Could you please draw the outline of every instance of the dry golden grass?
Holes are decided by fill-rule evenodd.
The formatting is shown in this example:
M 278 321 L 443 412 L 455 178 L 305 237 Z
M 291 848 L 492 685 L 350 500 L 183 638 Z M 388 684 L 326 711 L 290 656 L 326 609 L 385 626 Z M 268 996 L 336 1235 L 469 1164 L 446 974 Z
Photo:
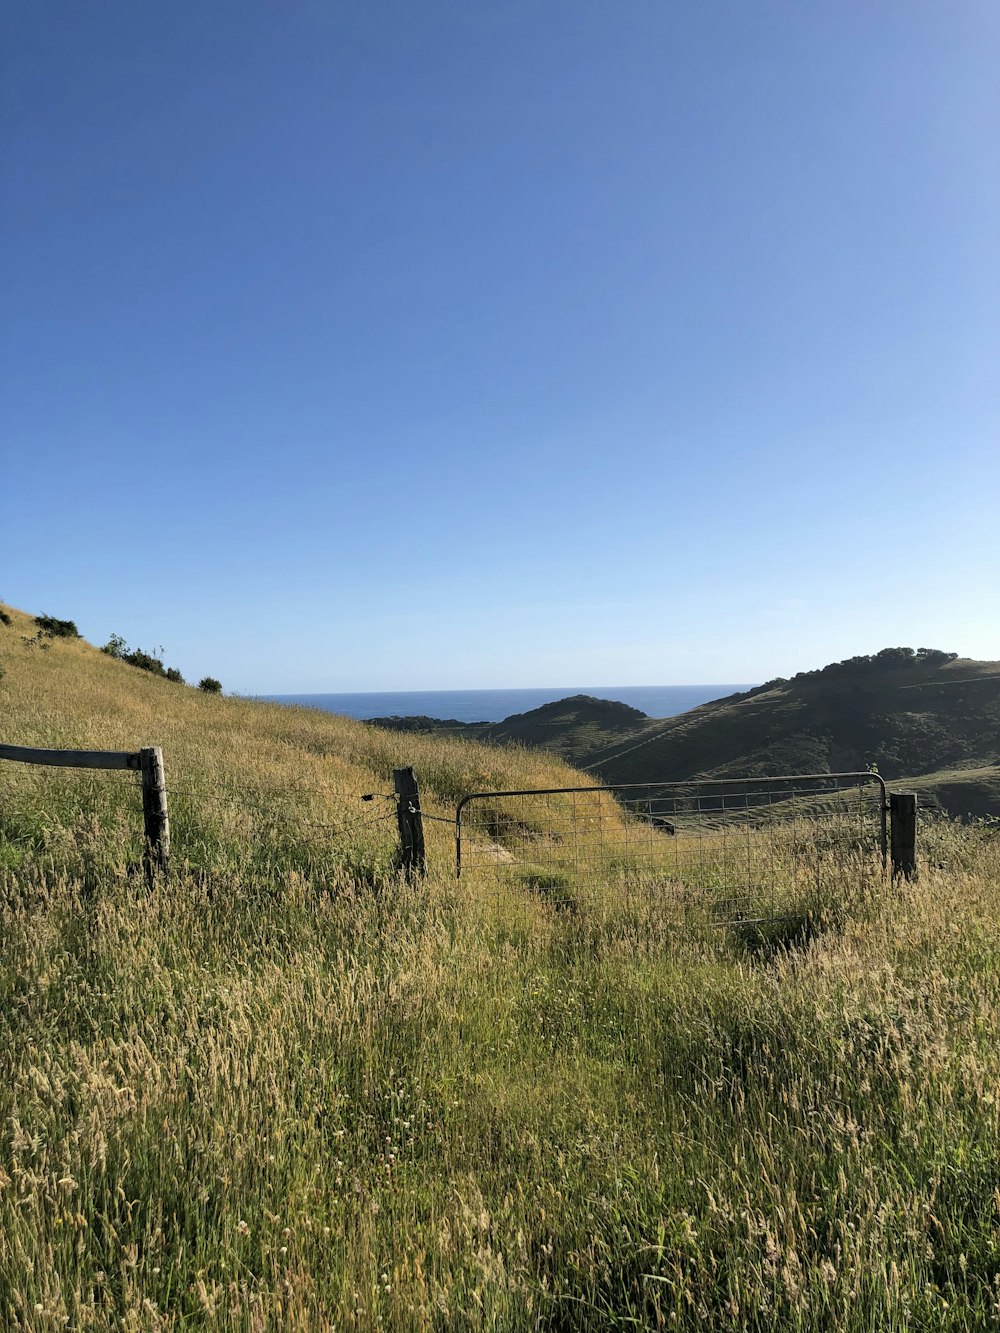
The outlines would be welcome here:
M 937 829 L 936 854 L 950 867 L 877 892 L 845 879 L 834 912 L 817 911 L 810 938 L 765 941 L 712 925 L 697 905 L 591 894 L 568 914 L 530 893 L 500 895 L 453 879 L 442 842 L 422 883 L 393 878 L 377 824 L 357 829 L 352 860 L 325 855 L 288 792 L 305 772 L 331 789 L 381 790 L 394 763 L 414 762 L 431 807 L 445 813 L 461 786 L 556 784 L 562 766 L 535 757 L 381 735 L 333 718 L 196 695 L 61 641 L 46 651 L 21 645 L 22 622 L 0 633 L 6 737 L 13 742 L 126 748 L 157 741 L 194 791 L 245 780 L 272 814 L 269 837 L 255 835 L 247 812 L 179 815 L 177 873 L 149 894 L 135 872 L 135 793 L 92 778 L 1 766 L 0 806 L 0 1325 L 21 1329 L 843 1329 L 847 1330 L 994 1328 L 1000 1309 L 1000 843 L 990 827 Z

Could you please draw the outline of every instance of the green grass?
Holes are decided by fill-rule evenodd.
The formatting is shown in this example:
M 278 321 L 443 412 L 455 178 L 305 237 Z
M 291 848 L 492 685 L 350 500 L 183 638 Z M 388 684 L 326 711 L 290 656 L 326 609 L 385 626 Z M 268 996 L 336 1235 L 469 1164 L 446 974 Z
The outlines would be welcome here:
M 485 880 L 453 881 L 448 826 L 429 824 L 431 875 L 409 884 L 391 869 L 392 824 L 351 817 L 349 837 L 313 826 L 342 816 L 341 788 L 370 792 L 396 760 L 414 762 L 432 810 L 442 811 L 468 775 L 521 786 L 507 765 L 540 758 L 375 733 L 352 723 L 202 696 L 65 643 L 6 655 L 5 689 L 20 743 L 164 742 L 170 771 L 192 789 L 187 811 L 175 805 L 175 874 L 149 894 L 138 871 L 136 792 L 111 776 L 5 767 L 0 772 L 0 1322 L 5 1328 L 286 1330 L 967 1329 L 995 1327 L 1000 1306 L 1000 837 L 988 826 L 936 826 L 937 869 L 896 887 L 828 878 L 811 900 L 789 860 L 783 887 L 809 929 L 761 936 L 719 924 L 698 896 L 621 893 L 619 877 L 589 878 L 572 911 L 555 911 L 535 883 L 498 895 Z M 291 790 L 302 765 L 313 780 L 308 800 Z M 102 718 L 93 700 L 118 698 Z

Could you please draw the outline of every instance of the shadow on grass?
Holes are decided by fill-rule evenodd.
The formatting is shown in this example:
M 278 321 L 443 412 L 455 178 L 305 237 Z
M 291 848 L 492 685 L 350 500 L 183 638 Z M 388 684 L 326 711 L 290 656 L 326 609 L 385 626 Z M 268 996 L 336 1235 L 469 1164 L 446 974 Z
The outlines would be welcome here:
M 520 870 L 514 879 L 517 887 L 535 895 L 544 903 L 559 912 L 574 913 L 578 910 L 577 899 L 570 891 L 571 876 L 563 872 L 550 870 Z
M 834 926 L 830 918 L 806 911 L 791 913 L 771 918 L 733 921 L 728 924 L 730 934 L 748 956 L 766 962 L 790 953 L 804 950 Z

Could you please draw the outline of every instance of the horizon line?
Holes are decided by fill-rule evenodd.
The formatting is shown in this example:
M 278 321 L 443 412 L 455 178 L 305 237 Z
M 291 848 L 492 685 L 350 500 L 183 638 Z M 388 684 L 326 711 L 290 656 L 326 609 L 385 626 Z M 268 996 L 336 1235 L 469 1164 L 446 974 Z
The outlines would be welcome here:
M 288 691 L 281 694 L 251 695 L 246 697 L 271 698 L 298 697 L 327 694 L 347 695 L 352 694 L 427 694 L 523 692 L 528 690 L 544 692 L 567 689 L 576 691 L 601 689 L 651 689 L 712 688 L 734 685 L 744 687 L 761 683 L 756 682 L 685 682 L 674 684 L 664 684 L 565 686 L 527 686 L 426 688 L 412 687 L 391 689 L 385 688 L 374 690 L 328 690 Z

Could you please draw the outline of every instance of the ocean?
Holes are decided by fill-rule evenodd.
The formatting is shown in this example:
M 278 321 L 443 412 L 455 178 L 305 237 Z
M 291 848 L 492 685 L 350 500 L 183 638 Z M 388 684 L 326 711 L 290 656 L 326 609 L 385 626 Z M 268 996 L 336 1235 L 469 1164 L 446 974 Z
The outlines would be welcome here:
M 674 716 L 710 701 L 752 687 L 745 684 L 682 686 L 567 687 L 487 690 L 301 694 L 268 696 L 272 702 L 312 707 L 358 719 L 394 716 L 424 716 L 468 722 L 495 722 L 571 695 L 584 694 L 625 703 L 655 718 Z

